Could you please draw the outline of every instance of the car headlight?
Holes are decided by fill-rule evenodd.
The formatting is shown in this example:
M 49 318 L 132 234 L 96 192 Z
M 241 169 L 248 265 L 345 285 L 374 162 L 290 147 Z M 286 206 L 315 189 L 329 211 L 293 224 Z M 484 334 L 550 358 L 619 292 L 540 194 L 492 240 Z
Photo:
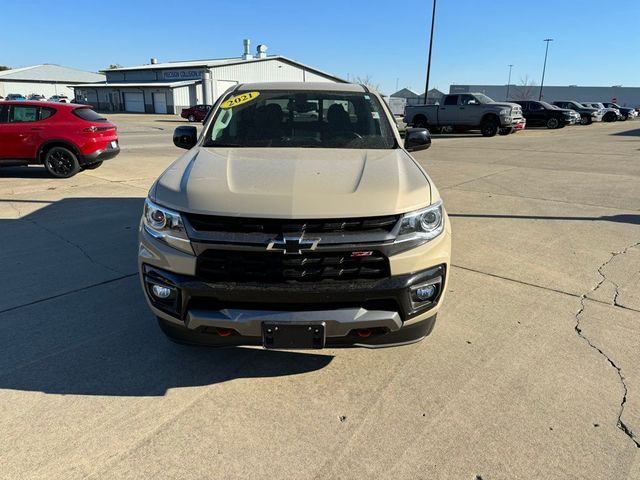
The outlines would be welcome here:
M 157 205 L 147 198 L 144 205 L 143 220 L 145 231 L 150 235 L 177 249 L 190 254 L 194 254 L 190 241 L 186 233 L 180 213 L 174 211 L 165 207 Z
M 510 115 L 511 113 L 511 109 L 508 108 L 500 110 L 499 115 Z
M 412 212 L 403 215 L 400 226 L 396 242 L 401 242 L 409 240 L 430 240 L 436 238 L 444 231 L 443 204 L 441 200 L 428 207 Z

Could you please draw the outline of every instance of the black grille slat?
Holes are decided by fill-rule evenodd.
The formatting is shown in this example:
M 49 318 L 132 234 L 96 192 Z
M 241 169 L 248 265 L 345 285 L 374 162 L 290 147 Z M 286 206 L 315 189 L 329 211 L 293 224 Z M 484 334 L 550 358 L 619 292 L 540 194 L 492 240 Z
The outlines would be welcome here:
M 272 219 L 242 218 L 203 215 L 198 214 L 184 214 L 190 224 L 196 231 L 207 232 L 280 234 L 284 232 L 289 233 L 329 233 L 352 232 L 369 232 L 378 231 L 391 232 L 401 216 L 393 215 L 378 217 L 353 218 L 345 219 L 320 219 L 306 220 Z
M 351 256 L 353 252 L 306 252 L 300 255 L 285 255 L 279 252 L 231 251 L 208 249 L 198 256 L 196 276 L 203 281 L 218 282 L 269 282 L 274 283 L 303 282 L 327 280 L 343 280 L 356 281 L 360 279 L 369 279 L 383 278 L 390 275 L 388 259 L 380 252 L 374 251 L 368 256 Z

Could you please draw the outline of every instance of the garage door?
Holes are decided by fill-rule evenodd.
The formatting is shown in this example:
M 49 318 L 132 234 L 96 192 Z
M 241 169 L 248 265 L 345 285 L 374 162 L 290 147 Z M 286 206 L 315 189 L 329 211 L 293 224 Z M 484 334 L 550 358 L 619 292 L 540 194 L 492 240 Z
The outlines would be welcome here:
M 167 114 L 166 94 L 164 93 L 153 93 L 154 112 L 158 114 Z
M 144 97 L 143 93 L 124 93 L 125 111 L 130 112 L 145 112 Z

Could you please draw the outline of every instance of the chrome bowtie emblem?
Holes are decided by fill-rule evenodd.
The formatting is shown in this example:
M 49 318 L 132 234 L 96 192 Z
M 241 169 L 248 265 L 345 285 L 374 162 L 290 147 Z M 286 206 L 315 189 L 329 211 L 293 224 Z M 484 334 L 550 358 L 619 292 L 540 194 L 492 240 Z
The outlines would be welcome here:
M 320 240 L 321 239 L 306 239 L 301 236 L 300 237 L 288 236 L 284 235 L 280 238 L 271 239 L 266 250 L 282 252 L 283 254 L 300 255 L 304 251 L 310 251 L 315 250 Z

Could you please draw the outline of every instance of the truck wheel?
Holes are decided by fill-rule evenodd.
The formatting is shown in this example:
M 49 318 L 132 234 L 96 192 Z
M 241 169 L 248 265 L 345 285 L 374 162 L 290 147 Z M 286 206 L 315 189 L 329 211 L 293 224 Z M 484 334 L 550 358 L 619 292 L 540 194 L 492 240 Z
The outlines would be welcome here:
M 70 150 L 64 147 L 56 146 L 48 150 L 45 155 L 44 164 L 48 172 L 55 177 L 60 178 L 68 178 L 73 176 L 80 171 L 80 166 L 76 155 Z
M 481 125 L 481 132 L 482 136 L 488 137 L 492 137 L 497 134 L 499 129 L 499 125 L 497 121 L 493 118 L 488 118 L 483 121 Z
M 427 121 L 425 117 L 421 115 L 418 115 L 415 119 L 414 117 L 413 126 L 416 128 L 428 128 L 428 126 Z
M 548 129 L 555 129 L 559 128 L 560 124 L 559 120 L 555 117 L 552 117 L 547 120 L 546 125 Z
M 607 122 L 613 122 L 617 120 L 617 117 L 615 113 L 613 112 L 609 112 L 604 116 L 603 120 Z
M 505 127 L 499 129 L 499 135 L 505 136 L 510 134 L 514 132 L 516 128 L 512 127 Z

